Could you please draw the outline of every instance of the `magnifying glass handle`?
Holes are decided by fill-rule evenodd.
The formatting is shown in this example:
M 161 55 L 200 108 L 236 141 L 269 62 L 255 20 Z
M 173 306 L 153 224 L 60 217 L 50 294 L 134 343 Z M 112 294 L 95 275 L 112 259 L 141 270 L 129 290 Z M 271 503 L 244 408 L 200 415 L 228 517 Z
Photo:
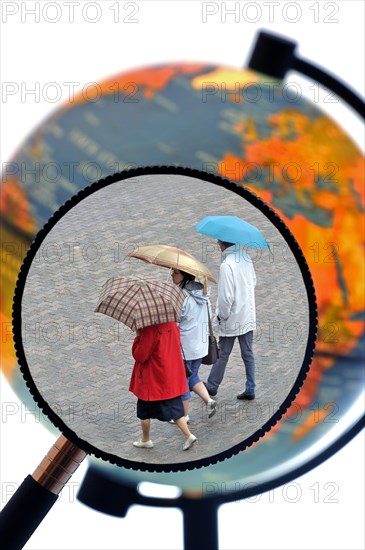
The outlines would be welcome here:
M 0 513 L 0 537 L 1 545 L 4 550 L 17 550 L 23 547 L 42 521 L 57 500 L 59 493 L 86 456 L 85 452 L 80 449 L 62 435 L 55 443 L 32 475 L 28 475 Z
M 181 507 L 183 512 L 184 550 L 195 550 L 196 548 L 214 550 L 218 550 L 218 522 L 217 511 L 218 507 L 217 503 L 211 500 L 204 499 L 190 500 L 185 499 L 184 503 Z
M 1 512 L 0 517 L 0 539 L 3 548 L 7 550 L 15 550 L 23 548 L 25 544 L 40 524 L 58 498 L 58 496 L 45 489 L 29 475 L 28 475 L 4 508 Z

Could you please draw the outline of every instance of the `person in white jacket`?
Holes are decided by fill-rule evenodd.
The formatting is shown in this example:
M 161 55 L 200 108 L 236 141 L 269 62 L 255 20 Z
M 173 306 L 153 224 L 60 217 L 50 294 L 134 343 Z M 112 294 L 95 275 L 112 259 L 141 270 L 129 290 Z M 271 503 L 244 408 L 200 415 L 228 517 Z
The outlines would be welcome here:
M 213 322 L 214 329 L 219 334 L 219 358 L 212 367 L 206 384 L 207 390 L 211 396 L 215 396 L 224 377 L 226 367 L 236 338 L 238 338 L 246 373 L 245 391 L 237 395 L 237 399 L 246 399 L 251 400 L 255 398 L 255 362 L 252 345 L 253 339 L 253 332 L 256 326 L 255 296 L 256 276 L 252 260 L 248 254 L 238 245 L 217 240 L 222 254 L 218 285 L 218 295 L 215 316 Z
M 208 418 L 210 418 L 216 413 L 216 403 L 210 396 L 204 384 L 199 377 L 199 370 L 202 359 L 208 352 L 208 342 L 206 332 L 208 324 L 208 312 L 210 309 L 209 295 L 203 292 L 204 286 L 199 282 L 195 280 L 195 276 L 175 268 L 171 274 L 174 283 L 182 289 L 186 296 L 182 309 L 179 325 L 182 350 L 185 362 L 191 373 L 187 380 L 188 384 L 188 392 L 182 396 L 184 411 L 187 422 L 189 421 L 188 408 L 192 390 L 195 393 L 203 400 L 206 405 Z

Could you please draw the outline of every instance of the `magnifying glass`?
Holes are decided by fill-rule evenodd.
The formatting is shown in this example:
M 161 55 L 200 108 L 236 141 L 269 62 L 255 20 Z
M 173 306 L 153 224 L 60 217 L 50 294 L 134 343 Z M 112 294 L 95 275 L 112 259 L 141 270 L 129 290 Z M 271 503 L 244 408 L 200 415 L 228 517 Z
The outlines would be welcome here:
M 4 535 L 10 546 L 23 544 L 26 528 L 18 529 L 16 509 L 21 501 L 28 510 L 28 521 L 37 524 L 45 509 L 42 504 L 37 511 L 32 494 L 43 495 L 46 507 L 54 502 L 55 496 L 86 453 L 123 467 L 141 472 L 176 472 L 193 470 L 201 485 L 217 479 L 210 466 L 223 462 L 217 468 L 229 471 L 229 459 L 264 437 L 287 410 L 300 388 L 309 368 L 315 344 L 317 316 L 314 288 L 308 267 L 298 244 L 284 223 L 263 201 L 246 189 L 215 175 L 179 167 L 146 167 L 110 176 L 85 189 L 60 208 L 38 234 L 27 255 L 20 271 L 14 303 L 14 337 L 20 367 L 30 391 L 42 411 L 62 433 L 61 438 L 33 475 L 27 479 L 2 512 L 2 521 L 7 524 Z M 232 353 L 227 380 L 219 393 L 216 414 L 211 419 L 199 401 L 191 399 L 190 420 L 198 441 L 189 452 L 182 452 L 177 428 L 163 422 L 152 427 L 155 443 L 153 450 L 134 446 L 132 442 L 137 430 L 135 397 L 125 381 L 132 375 L 131 347 L 135 337 L 121 313 L 127 309 L 127 320 L 133 315 L 130 293 L 124 300 L 120 292 L 99 299 L 100 288 L 115 274 L 119 276 L 137 275 L 142 282 L 151 272 L 151 267 L 126 255 L 137 243 L 144 244 L 168 239 L 174 245 L 188 247 L 201 262 L 219 268 L 220 255 L 211 238 L 195 231 L 196 221 L 204 217 L 204 213 L 238 216 L 257 230 L 257 234 L 264 237 L 265 246 L 249 239 L 245 253 L 240 246 L 233 246 L 231 263 L 254 262 L 257 281 L 256 299 L 258 320 L 255 345 L 258 394 L 254 401 L 237 401 L 236 394 L 243 385 L 243 364 L 239 349 Z M 102 301 L 108 300 L 108 307 L 118 311 L 113 320 L 94 313 L 98 299 L 98 311 Z M 140 364 L 142 383 L 154 403 L 152 376 Z M 124 257 L 115 261 L 115 244 L 125 251 Z M 104 335 L 105 339 L 89 340 L 93 332 Z M 151 317 L 146 326 L 160 326 Z M 152 308 L 157 299 L 156 293 L 147 307 Z M 162 382 L 157 390 L 169 392 Z M 161 377 L 159 363 L 153 367 Z
M 347 135 L 312 104 L 289 93 L 289 88 L 267 79 L 259 66 L 252 67 L 255 71 L 230 70 L 220 67 L 191 67 L 175 72 L 162 94 L 168 100 L 175 98 L 186 120 L 194 114 L 195 132 L 181 144 L 179 140 L 185 135 L 172 110 L 167 111 L 140 87 L 137 106 L 144 109 L 144 124 L 123 139 L 113 135 L 113 123 L 106 118 L 111 109 L 104 110 L 104 122 L 110 130 L 102 137 L 93 126 L 82 126 L 83 105 L 58 113 L 57 122 L 49 120 L 42 135 L 54 152 L 51 159 L 46 155 L 35 158 L 42 161 L 42 184 L 34 180 L 34 187 L 57 188 L 56 195 L 61 203 L 71 193 L 57 184 L 65 174 L 52 174 L 52 168 L 74 169 L 67 181 L 79 188 L 85 186 L 85 177 L 98 176 L 98 169 L 107 170 L 105 153 L 94 166 L 85 144 L 114 154 L 119 162 L 135 166 L 156 160 L 166 164 L 170 160 L 198 168 L 214 169 L 250 187 L 275 209 L 291 230 L 300 244 L 311 270 L 318 302 L 320 332 L 312 368 L 294 404 L 291 421 L 279 424 L 275 434 L 243 452 L 245 471 L 251 471 L 252 463 L 260 464 L 266 474 L 261 476 L 256 469 L 249 481 L 241 477 L 242 462 L 234 469 L 238 456 L 230 458 L 230 466 L 242 492 L 233 493 L 235 485 L 227 483 L 225 495 L 217 480 L 226 479 L 221 475 L 208 488 L 218 502 L 250 495 L 248 483 L 254 483 L 254 489 L 259 492 L 270 486 L 269 479 L 284 483 L 319 463 L 343 445 L 361 429 L 363 413 L 362 344 L 363 332 L 361 286 L 362 257 L 361 238 L 362 231 L 359 195 L 363 157 Z M 113 466 L 101 468 L 100 461 L 94 460 L 92 477 L 111 481 L 119 489 L 129 483 L 133 486 L 147 475 L 157 483 L 175 483 L 175 474 L 138 472 Z M 25 238 L 45 222 L 51 213 L 46 204 L 47 195 L 37 193 L 33 202 L 30 216 L 17 217 L 18 238 Z M 21 168 L 22 162 L 34 168 L 27 152 L 40 151 L 40 134 L 32 136 L 9 169 Z M 113 106 L 127 121 L 135 106 L 121 101 Z M 195 469 L 187 474 L 178 473 L 180 486 L 191 489 Z M 202 102 L 203 83 L 214 82 L 216 86 L 204 89 L 206 102 Z M 19 389 L 21 384 L 16 369 L 11 381 Z M 62 153 L 62 141 L 67 135 L 67 154 Z M 67 133 L 70 117 L 77 128 Z M 121 83 L 131 80 L 132 75 L 121 75 Z M 240 84 L 237 100 L 234 94 L 237 78 Z M 112 141 L 123 145 L 113 150 Z M 94 498 L 94 506 L 105 506 Z M 141 82 L 134 72 L 132 81 Z M 227 93 L 222 98 L 223 82 Z M 337 414 L 333 408 L 333 402 L 338 406 Z M 151 79 L 159 73 L 157 67 Z M 119 90 L 123 100 L 123 85 Z M 33 182 L 27 181 L 29 190 Z

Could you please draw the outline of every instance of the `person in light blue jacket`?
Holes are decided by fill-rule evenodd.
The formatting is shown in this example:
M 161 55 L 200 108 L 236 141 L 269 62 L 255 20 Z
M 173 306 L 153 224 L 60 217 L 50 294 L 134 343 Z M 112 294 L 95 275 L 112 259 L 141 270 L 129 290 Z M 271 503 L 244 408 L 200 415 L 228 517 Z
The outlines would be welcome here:
M 182 350 L 184 359 L 192 374 L 188 378 L 188 383 L 189 391 L 182 396 L 185 416 L 189 422 L 188 410 L 191 390 L 196 394 L 206 403 L 208 419 L 216 413 L 216 403 L 210 396 L 204 384 L 199 377 L 199 369 L 203 358 L 208 352 L 208 338 L 207 334 L 208 320 L 208 309 L 210 313 L 211 308 L 208 294 L 204 294 L 204 285 L 195 280 L 195 276 L 175 268 L 171 274 L 174 283 L 180 287 L 186 295 L 182 310 L 179 324 Z

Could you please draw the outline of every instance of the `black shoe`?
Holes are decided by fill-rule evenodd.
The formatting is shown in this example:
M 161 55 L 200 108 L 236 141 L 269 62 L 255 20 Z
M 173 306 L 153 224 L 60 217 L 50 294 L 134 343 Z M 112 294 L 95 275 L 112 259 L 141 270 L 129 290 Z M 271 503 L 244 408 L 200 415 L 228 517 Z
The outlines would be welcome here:
M 209 390 L 206 383 L 204 381 L 203 383 L 207 390 L 210 397 L 215 397 L 217 395 L 217 391 L 211 390 Z
M 244 400 L 251 400 L 255 399 L 255 395 L 253 394 L 249 395 L 244 392 L 242 393 L 237 395 L 237 399 Z

